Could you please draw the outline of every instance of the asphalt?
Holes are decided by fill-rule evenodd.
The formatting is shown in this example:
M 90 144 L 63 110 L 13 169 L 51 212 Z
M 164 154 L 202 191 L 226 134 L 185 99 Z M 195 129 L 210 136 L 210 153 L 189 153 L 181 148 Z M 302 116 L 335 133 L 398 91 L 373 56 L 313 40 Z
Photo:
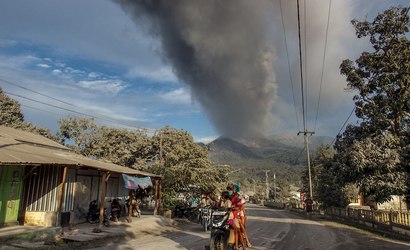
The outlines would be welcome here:
M 166 226 L 175 226 L 177 222 L 171 219 L 162 216 L 152 215 L 143 215 L 139 218 L 132 218 L 132 222 L 127 222 L 126 218 L 121 218 L 119 222 L 111 222 L 109 226 L 103 226 L 99 227 L 95 224 L 86 223 L 78 224 L 74 228 L 48 227 L 20 226 L 15 226 L 0 228 L 0 250 L 9 249 L 66 249 L 91 247 L 96 244 L 102 244 L 106 242 L 119 240 L 125 238 L 133 238 L 139 232 L 155 232 Z M 98 228 L 102 230 L 95 230 Z

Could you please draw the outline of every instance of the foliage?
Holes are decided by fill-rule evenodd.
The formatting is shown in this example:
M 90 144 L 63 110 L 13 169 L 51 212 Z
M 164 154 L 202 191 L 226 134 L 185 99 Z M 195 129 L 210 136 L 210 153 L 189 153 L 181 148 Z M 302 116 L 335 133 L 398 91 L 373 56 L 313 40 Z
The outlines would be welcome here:
M 103 126 L 97 126 L 93 119 L 73 117 L 61 120 L 58 135 L 61 141 L 65 142 L 77 152 L 89 157 L 108 160 L 117 164 L 142 170 L 161 175 L 163 176 L 162 183 L 163 200 L 166 206 L 172 206 L 172 202 L 175 196 L 178 191 L 191 185 L 196 185 L 206 190 L 213 191 L 220 184 L 226 182 L 226 174 L 229 168 L 218 166 L 214 166 L 208 158 L 208 154 L 206 150 L 194 142 L 193 138 L 187 131 L 179 130 L 169 127 L 157 130 L 153 136 L 149 137 L 146 130 L 130 130 L 115 128 L 110 128 Z
M 8 96 L 4 94 L 4 92 L 0 89 L 0 125 L 9 126 L 7 127 L 12 127 L 21 125 L 24 121 L 24 116 L 21 110 L 20 105 L 18 102 Z
M 353 188 L 349 185 L 346 185 L 340 181 L 340 176 L 337 175 L 335 169 L 335 165 L 333 161 L 335 155 L 335 151 L 328 145 L 321 145 L 318 149 L 312 165 L 313 172 L 312 177 L 314 198 L 319 202 L 322 208 L 325 208 L 334 206 L 339 207 L 345 207 L 348 203 L 350 197 L 348 192 Z M 357 191 L 352 194 L 357 196 Z
M 227 180 L 227 175 L 229 168 L 222 166 L 214 166 L 208 158 L 208 154 L 206 150 L 194 142 L 193 138 L 187 131 L 179 130 L 169 127 L 165 128 L 158 130 L 152 138 L 153 152 L 155 152 L 158 160 L 154 165 L 147 166 L 146 170 L 163 176 L 162 186 L 164 194 L 164 203 L 170 203 L 170 199 L 175 196 L 176 192 L 191 185 L 196 185 L 207 191 L 212 191 L 225 185 Z
M 101 126 L 103 127 L 98 127 L 97 132 L 92 141 L 93 149 L 93 155 L 97 158 L 103 158 L 120 165 L 129 167 L 138 168 L 138 164 L 145 163 L 145 160 L 150 156 L 151 148 L 151 141 L 145 130 L 131 130 L 112 128 Z
M 408 188 L 410 170 L 407 150 L 410 134 L 409 126 L 410 116 L 410 43 L 406 35 L 410 27 L 409 8 L 392 7 L 377 16 L 372 22 L 366 21 L 360 22 L 356 20 L 352 21 L 358 37 L 369 37 L 374 52 L 363 52 L 354 64 L 351 60 L 344 60 L 340 67 L 341 73 L 347 77 L 348 88 L 358 93 L 353 97 L 356 107 L 356 116 L 362 121 L 356 126 L 350 125 L 342 135 L 338 136 L 335 146 L 337 151 L 338 171 L 343 178 L 343 182 L 356 184 L 365 196 L 377 202 L 382 202 L 388 200 L 392 194 L 403 194 Z
M 15 100 L 11 98 L 4 93 L 0 87 L 0 125 L 11 127 L 18 129 L 25 130 L 23 131 L 33 132 L 41 135 L 55 140 L 55 137 L 51 133 L 49 129 L 36 126 L 30 123 L 24 122 L 24 116 L 21 110 L 21 105 Z

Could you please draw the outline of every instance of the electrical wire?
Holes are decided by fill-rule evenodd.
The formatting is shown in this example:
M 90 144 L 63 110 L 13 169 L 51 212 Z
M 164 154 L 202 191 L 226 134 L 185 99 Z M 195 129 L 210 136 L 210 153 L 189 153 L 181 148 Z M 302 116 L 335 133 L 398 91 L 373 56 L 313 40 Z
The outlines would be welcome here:
M 307 93 L 308 87 L 308 73 L 307 54 L 307 50 L 308 52 L 307 45 L 307 17 L 306 4 L 306 0 L 303 1 L 304 15 L 304 26 L 303 24 L 304 32 L 304 64 L 305 68 L 304 72 L 305 80 L 305 104 L 306 124 L 306 128 L 307 127 L 307 123 L 308 105 L 308 97 Z
M 24 99 L 42 104 L 48 106 L 66 111 L 80 115 L 96 119 L 112 123 L 130 127 L 138 129 L 144 129 L 139 127 L 129 124 L 125 123 L 121 123 L 116 120 L 106 118 L 88 114 L 70 109 L 61 107 L 48 103 L 41 101 L 40 101 L 24 96 L 10 92 L 4 91 L 6 94 Z
M 341 132 L 349 120 L 356 108 L 356 105 L 352 110 L 347 118 L 340 129 L 333 141 L 332 140 L 331 145 L 333 145 L 336 140 L 337 136 L 340 135 Z
M 290 62 L 288 49 L 287 36 L 286 36 L 284 20 L 283 11 L 281 2 L 283 1 L 279 0 L 280 9 L 281 13 L 282 24 L 284 36 L 285 43 L 286 49 L 286 53 L 288 66 L 290 81 L 291 88 L 292 92 L 293 102 L 295 113 L 298 129 L 300 128 L 300 127 L 297 110 L 296 105 L 296 103 L 294 89 L 292 76 Z
M 78 114 L 82 115 L 96 119 L 101 120 L 112 123 L 113 124 L 125 126 L 137 129 L 141 129 L 148 130 L 144 128 L 143 128 L 133 125 L 127 123 L 123 123 L 115 119 L 112 119 L 104 115 L 97 113 L 95 113 L 99 116 L 94 115 L 90 115 L 83 112 L 79 112 L 74 110 L 68 109 L 63 108 L 55 105 L 43 102 L 30 98 L 23 96 L 19 96 L 21 98 L 35 102 L 41 103 L 41 104 L 49 106 L 67 111 Z M 53 97 L 23 86 L 4 79 L 0 77 L 0 82 L 3 82 L 20 88 L 31 92 L 51 99 L 78 109 L 83 109 L 82 107 L 72 104 L 57 98 Z M 56 114 L 52 112 L 36 108 L 35 108 L 31 106 L 23 105 L 29 108 L 36 109 L 40 111 Z M 18 96 L 19 95 L 12 93 L 8 92 L 10 93 L 10 95 Z M 64 114 L 59 114 L 62 115 Z
M 36 91 L 20 85 L 0 78 L 0 81 L 11 85 L 16 86 L 22 89 L 27 90 L 29 91 L 37 94 L 54 100 L 62 103 L 65 104 L 69 105 L 73 107 L 79 108 L 81 108 L 72 104 L 61 100 L 50 96 Z
M 316 129 L 317 122 L 319 111 L 319 109 L 321 97 L 322 88 L 324 72 L 326 55 L 327 49 L 328 34 L 329 28 L 330 19 L 331 7 L 332 0 L 330 0 L 329 3 L 328 14 L 326 30 L 325 43 L 323 56 L 322 65 L 321 76 L 320 83 L 318 100 L 317 107 L 316 116 L 314 126 L 314 132 Z
M 305 108 L 304 91 L 303 76 L 302 57 L 301 39 L 300 22 L 300 11 L 299 0 L 295 0 L 297 1 L 297 9 L 298 25 L 298 29 L 299 47 L 299 54 L 300 68 L 301 86 L 302 105 L 303 124 L 303 128 L 305 132 L 306 130 L 306 123 Z

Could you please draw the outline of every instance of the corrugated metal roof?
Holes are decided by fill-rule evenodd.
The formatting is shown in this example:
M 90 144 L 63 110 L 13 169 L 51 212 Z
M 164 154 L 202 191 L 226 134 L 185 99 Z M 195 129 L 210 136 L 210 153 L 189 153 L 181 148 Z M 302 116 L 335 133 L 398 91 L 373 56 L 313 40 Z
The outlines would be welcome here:
M 156 177 L 160 177 L 160 176 L 111 163 L 98 160 L 94 160 L 71 152 L 70 149 L 60 144 L 40 135 L 7 127 L 0 126 L 0 165 L 42 165 L 40 164 L 54 165 L 75 166 L 96 168 L 100 170 L 105 170 L 111 172 L 121 173 L 144 176 Z

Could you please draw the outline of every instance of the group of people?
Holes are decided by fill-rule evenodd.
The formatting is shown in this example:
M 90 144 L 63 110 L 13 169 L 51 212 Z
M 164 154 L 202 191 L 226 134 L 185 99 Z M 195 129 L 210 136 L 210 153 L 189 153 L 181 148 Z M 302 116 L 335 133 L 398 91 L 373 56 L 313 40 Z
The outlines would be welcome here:
M 229 183 L 226 189 L 228 190 L 222 192 L 220 197 L 218 200 L 213 193 L 204 193 L 200 196 L 196 193 L 191 194 L 187 198 L 187 203 L 189 207 L 205 207 L 207 206 L 224 208 L 230 213 L 228 222 L 231 228 L 230 235 L 228 243 L 234 245 L 235 249 L 238 249 L 239 242 L 241 243 L 244 249 L 251 246 L 246 230 L 245 224 L 246 222 L 245 200 L 243 196 L 240 192 L 240 186 L 237 184 Z M 176 206 L 181 208 L 181 205 Z
M 251 247 L 251 244 L 248 237 L 245 225 L 246 221 L 246 212 L 244 206 L 246 202 L 244 198 L 240 193 L 240 186 L 237 184 L 232 184 L 232 183 L 227 186 L 227 191 L 222 192 L 220 201 L 218 205 L 229 210 L 230 211 L 229 218 L 228 222 L 231 227 L 230 236 L 227 244 L 233 244 L 236 250 L 238 247 L 240 241 L 244 249 L 246 249 L 246 246 Z

